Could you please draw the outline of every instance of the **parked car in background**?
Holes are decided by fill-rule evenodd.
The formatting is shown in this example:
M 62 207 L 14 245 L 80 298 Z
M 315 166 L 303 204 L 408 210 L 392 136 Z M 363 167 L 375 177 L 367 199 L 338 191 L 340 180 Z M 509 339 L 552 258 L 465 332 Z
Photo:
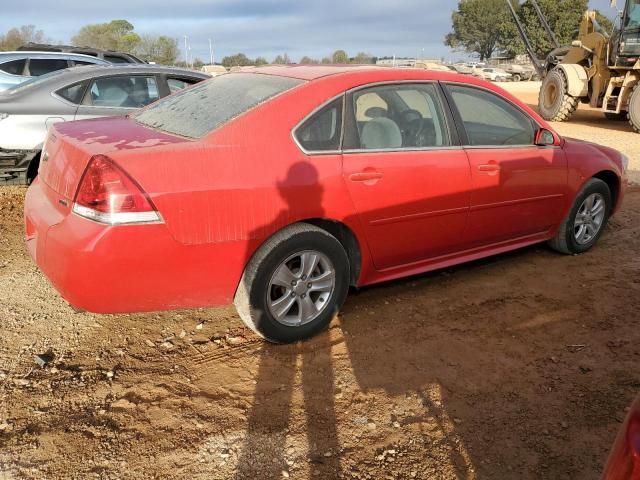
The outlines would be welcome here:
M 622 425 L 608 459 L 602 478 L 602 480 L 636 480 L 640 479 L 640 396 L 638 396 L 631 407 L 626 419 Z
M 463 64 L 455 64 L 453 65 L 449 65 L 448 68 L 454 72 L 466 75 L 472 75 L 473 73 L 473 69 Z
M 270 341 L 291 343 L 324 330 L 340 308 L 351 285 L 362 286 L 437 269 L 546 241 L 556 250 L 568 255 L 591 250 L 624 198 L 628 160 L 615 149 L 560 137 L 536 112 L 492 83 L 448 72 L 401 68 L 320 66 L 272 66 L 218 76 L 125 117 L 52 125 L 38 176 L 27 192 L 25 203 L 26 244 L 32 257 L 65 299 L 77 308 L 102 313 L 147 311 L 210 306 L 234 302 L 246 325 Z
M 511 80 L 511 75 L 502 69 L 490 67 L 486 67 L 481 69 L 480 75 L 483 79 L 495 82 L 503 82 Z
M 142 64 L 147 62 L 140 59 L 133 54 L 108 50 L 103 50 L 90 47 L 80 47 L 65 45 L 56 45 L 33 43 L 29 43 L 18 48 L 18 50 L 49 52 L 58 52 L 82 54 L 102 59 L 114 64 L 126 63 L 133 64 Z
M 224 66 L 220 65 L 205 65 L 200 68 L 202 72 L 210 74 L 212 77 L 215 76 L 227 73 L 228 71 Z
M 125 115 L 156 100 L 211 77 L 204 73 L 169 67 L 136 64 L 132 65 L 86 66 L 60 70 L 31 80 L 0 93 L 0 184 L 23 184 L 31 182 L 37 173 L 42 147 L 47 130 L 53 123 L 104 116 Z
M 513 64 L 505 67 L 505 71 L 511 75 L 511 79 L 516 82 L 523 81 L 529 81 L 533 79 L 537 76 L 537 72 L 535 70 L 532 66 L 526 65 Z
M 10 88 L 34 77 L 40 76 L 54 71 L 76 66 L 97 64 L 104 65 L 110 65 L 107 61 L 93 57 L 80 54 L 54 53 L 50 53 L 23 51 L 15 52 L 0 52 L 0 91 Z

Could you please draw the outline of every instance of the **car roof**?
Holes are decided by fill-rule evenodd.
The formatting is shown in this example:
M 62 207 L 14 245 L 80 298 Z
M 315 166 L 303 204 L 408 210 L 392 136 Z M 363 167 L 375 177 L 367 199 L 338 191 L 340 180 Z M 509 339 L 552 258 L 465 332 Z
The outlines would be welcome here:
M 55 52 L 29 51 L 11 51 L 9 52 L 0 52 L 0 62 L 3 63 L 14 60 L 31 58 L 36 59 L 59 58 L 72 60 L 76 59 L 89 61 L 101 64 L 110 64 L 106 61 L 93 56 L 75 53 Z
M 236 73 L 256 73 L 287 77 L 309 81 L 340 77 L 366 78 L 369 83 L 378 76 L 378 81 L 395 81 L 410 80 L 459 81 L 462 74 L 449 70 L 433 70 L 409 67 L 396 67 L 369 65 L 298 65 L 281 66 L 269 65 L 271 66 L 248 68 Z
M 41 80 L 31 88 L 27 89 L 26 88 L 19 92 L 15 92 L 16 95 L 23 95 L 43 91 L 53 91 L 76 82 L 104 76 L 134 74 L 151 74 L 180 75 L 189 76 L 205 80 L 211 78 L 211 75 L 201 72 L 179 68 L 146 64 L 107 64 L 78 66 L 52 72 L 48 78 L 43 77 L 34 77 Z

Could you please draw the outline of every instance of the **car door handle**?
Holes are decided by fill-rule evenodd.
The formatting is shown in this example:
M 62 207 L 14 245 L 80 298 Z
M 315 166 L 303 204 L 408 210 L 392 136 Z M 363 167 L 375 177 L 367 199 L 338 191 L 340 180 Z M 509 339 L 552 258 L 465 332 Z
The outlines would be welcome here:
M 354 173 L 349 176 L 349 180 L 356 182 L 368 182 L 380 180 L 383 176 L 383 174 L 379 172 L 361 172 L 357 173 Z
M 478 170 L 482 172 L 496 172 L 500 170 L 500 165 L 498 164 L 491 163 L 491 164 L 478 165 Z

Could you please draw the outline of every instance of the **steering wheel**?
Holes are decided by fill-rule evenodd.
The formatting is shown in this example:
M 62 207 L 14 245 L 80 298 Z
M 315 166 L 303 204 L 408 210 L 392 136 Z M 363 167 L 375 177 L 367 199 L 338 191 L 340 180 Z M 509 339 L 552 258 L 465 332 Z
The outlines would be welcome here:
M 412 146 L 419 147 L 418 143 L 422 135 L 423 127 L 423 115 L 418 111 L 411 108 L 400 113 L 398 118 L 403 139 L 403 146 Z

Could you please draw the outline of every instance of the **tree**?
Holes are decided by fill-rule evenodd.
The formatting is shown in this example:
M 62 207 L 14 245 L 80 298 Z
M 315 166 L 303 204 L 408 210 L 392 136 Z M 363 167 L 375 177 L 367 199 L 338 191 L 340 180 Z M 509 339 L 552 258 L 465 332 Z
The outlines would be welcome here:
M 292 62 L 290 58 L 287 53 L 284 53 L 284 55 L 279 55 L 274 59 L 273 64 L 283 64 L 281 65 L 291 64 Z
M 457 9 L 452 15 L 453 31 L 446 36 L 445 44 L 455 49 L 477 54 L 482 61 L 491 57 L 495 51 L 503 46 L 502 40 L 506 23 L 513 22 L 504 0 L 460 0 Z M 516 6 L 518 0 L 511 0 Z
M 307 56 L 305 56 L 301 58 L 299 63 L 302 64 L 319 64 L 320 62 L 316 59 L 311 58 Z
M 267 65 L 268 63 L 268 61 L 263 57 L 257 57 L 254 62 L 254 63 L 256 66 L 260 66 Z
M 573 40 L 577 39 L 579 27 L 584 13 L 588 8 L 588 0 L 538 0 L 539 5 L 544 14 L 560 45 L 569 46 Z M 541 58 L 545 57 L 554 47 L 540 23 L 539 19 L 532 4 L 527 1 L 517 9 L 518 16 L 523 24 L 537 55 Z M 524 45 L 513 21 L 502 29 L 502 43 L 505 51 L 513 55 L 525 52 Z M 596 19 L 607 33 L 611 34 L 614 27 L 612 21 L 596 10 Z
M 174 65 L 179 54 L 178 42 L 176 39 L 164 36 L 143 35 L 136 49 L 136 54 L 142 59 L 149 62 L 166 65 Z
M 108 50 L 114 50 L 133 53 L 136 49 L 141 40 L 140 36 L 134 32 L 134 26 L 126 20 L 113 20 L 108 23 L 84 25 L 80 30 L 72 39 L 72 43 L 77 46 L 86 46 Z
M 332 59 L 328 57 L 323 57 L 321 61 L 322 64 L 330 64 L 332 63 Z
M 191 66 L 193 69 L 200 70 L 205 64 L 203 60 L 197 57 L 191 62 Z
M 254 63 L 243 53 L 238 53 L 234 55 L 227 56 L 222 59 L 222 65 L 229 69 L 229 68 L 239 66 L 250 66 Z
M 348 64 L 349 62 L 349 58 L 347 54 L 344 50 L 337 50 L 333 53 L 332 58 L 332 63 L 335 64 Z
M 369 64 L 373 63 L 372 61 L 373 57 L 369 54 L 364 52 L 360 52 L 352 59 L 352 63 L 359 64 Z
M 30 42 L 37 43 L 45 43 L 49 41 L 45 36 L 42 30 L 36 30 L 35 25 L 24 25 L 18 28 L 12 28 L 5 34 L 0 36 L 0 51 L 12 51 Z

